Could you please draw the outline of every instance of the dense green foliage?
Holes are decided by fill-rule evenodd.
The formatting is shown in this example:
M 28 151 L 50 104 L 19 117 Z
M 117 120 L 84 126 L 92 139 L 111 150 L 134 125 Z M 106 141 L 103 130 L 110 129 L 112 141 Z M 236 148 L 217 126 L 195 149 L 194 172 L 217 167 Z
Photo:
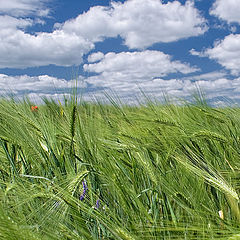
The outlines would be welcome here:
M 63 104 L 48 100 L 36 110 L 32 111 L 30 101 L 17 102 L 1 99 L 0 105 L 0 239 L 29 240 L 116 239 L 133 240 L 150 239 L 240 239 L 240 212 L 239 205 L 240 183 L 240 108 L 213 109 L 202 102 L 181 106 L 152 103 L 137 106 L 122 106 L 114 102 L 110 105 L 81 102 L 77 104 L 75 100 L 67 101 Z

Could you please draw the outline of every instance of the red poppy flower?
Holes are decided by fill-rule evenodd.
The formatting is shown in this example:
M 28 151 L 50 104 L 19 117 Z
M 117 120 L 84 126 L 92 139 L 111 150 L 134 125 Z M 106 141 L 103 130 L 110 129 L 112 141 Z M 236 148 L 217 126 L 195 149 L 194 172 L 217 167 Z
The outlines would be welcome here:
M 31 111 L 37 111 L 38 109 L 38 107 L 36 106 L 31 106 Z

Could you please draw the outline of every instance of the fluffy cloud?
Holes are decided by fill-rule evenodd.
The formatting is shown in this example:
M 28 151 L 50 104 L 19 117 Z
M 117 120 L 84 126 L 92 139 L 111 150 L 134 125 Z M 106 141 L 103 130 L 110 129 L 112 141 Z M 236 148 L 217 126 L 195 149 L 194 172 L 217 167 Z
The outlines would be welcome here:
M 64 79 L 60 79 L 53 77 L 47 75 L 35 76 L 32 77 L 27 75 L 15 76 L 11 76 L 3 74 L 0 74 L 0 85 L 1 93 L 5 93 L 6 94 L 10 92 L 19 96 L 30 93 L 33 94 L 50 94 L 52 95 L 56 93 L 61 94 L 63 94 L 70 91 L 69 90 L 75 85 L 75 81 L 74 80 L 70 81 L 68 81 Z M 78 85 L 82 86 L 82 80 L 83 79 L 79 78 L 79 83 Z
M 27 17 L 32 14 L 43 17 L 47 15 L 45 4 L 51 0 L 12 0 L 10 1 L 0 0 L 0 13 L 9 15 L 0 15 L 0 56 L 1 54 L 0 63 L 0 68 L 22 68 L 42 66 L 52 64 L 62 66 L 67 66 L 78 65 L 82 63 L 82 56 L 93 48 L 94 44 L 83 37 L 72 33 L 67 33 L 62 30 L 58 30 L 48 33 L 43 32 L 31 34 L 25 32 L 26 28 L 37 23 L 42 23 L 41 18 L 31 19 Z
M 5 14 L 17 17 L 21 17 L 26 16 L 33 15 L 33 14 L 41 17 L 46 16 L 48 15 L 50 11 L 49 9 L 45 7 L 45 4 L 51 0 L 0 0 L 0 14 Z
M 82 63 L 82 56 L 89 51 L 94 47 L 94 45 L 81 37 L 74 34 L 69 34 L 61 30 L 57 30 L 51 33 L 40 33 L 36 35 L 27 34 L 20 30 L 2 29 L 0 32 L 0 43 L 1 41 L 0 50 L 1 57 L 0 60 L 0 68 L 5 68 L 9 67 L 16 68 L 22 68 L 40 66 L 48 65 L 53 64 L 61 66 L 70 66 Z
M 22 75 L 18 76 L 11 76 L 3 74 L 0 74 L 0 96 L 7 97 L 10 95 L 20 99 L 27 96 L 29 99 L 37 104 L 42 103 L 42 98 L 44 97 L 53 99 L 57 101 L 62 101 L 65 97 L 68 98 L 70 97 L 73 89 L 76 85 L 76 80 L 72 80 L 70 81 L 53 77 L 47 75 L 35 76 Z M 84 81 L 83 77 L 79 76 L 77 83 L 78 89 L 85 89 L 87 85 Z
M 96 85 L 99 80 L 101 86 L 107 86 L 127 82 L 128 86 L 130 82 L 135 84 L 138 82 L 147 81 L 151 80 L 157 77 L 167 76 L 170 73 L 174 73 L 179 72 L 185 74 L 197 71 L 199 69 L 189 66 L 188 64 L 182 63 L 179 61 L 172 61 L 170 56 L 159 51 L 153 51 L 147 50 L 140 52 L 126 52 L 116 53 L 112 52 L 108 53 L 104 56 L 100 62 L 91 64 L 86 64 L 83 66 L 85 71 L 97 73 L 98 75 L 87 79 Z
M 240 78 L 230 79 L 221 76 L 221 74 L 219 78 L 213 77 L 219 75 L 215 72 L 211 73 L 200 75 L 196 75 L 192 77 L 185 78 L 171 79 L 167 80 L 162 78 L 157 78 L 149 81 L 145 81 L 138 84 L 131 82 L 117 82 L 116 80 L 114 84 L 108 84 L 110 85 L 102 90 L 97 89 L 91 95 L 95 97 L 104 99 L 105 93 L 111 94 L 114 92 L 120 98 L 122 102 L 129 103 L 136 103 L 136 98 L 141 99 L 141 90 L 148 96 L 161 100 L 166 93 L 173 101 L 178 102 L 179 99 L 192 99 L 192 96 L 196 91 L 199 87 L 206 95 L 206 99 L 214 105 L 216 106 L 219 105 L 219 99 L 225 99 L 225 105 L 227 100 L 233 103 L 240 103 Z M 104 80 L 102 83 L 105 84 Z
M 104 58 L 104 54 L 101 52 L 96 52 L 88 56 L 88 62 L 91 63 L 99 61 L 103 59 Z
M 115 37 L 119 35 L 125 40 L 125 44 L 130 48 L 144 48 L 158 42 L 170 42 L 185 38 L 192 36 L 197 36 L 204 33 L 207 29 L 205 20 L 199 13 L 191 1 L 186 1 L 185 5 L 181 5 L 179 1 L 169 2 L 167 4 L 163 4 L 160 0 L 130 0 L 123 3 L 116 2 L 112 2 L 111 7 L 103 7 L 97 6 L 93 7 L 87 12 L 80 15 L 75 19 L 66 22 L 60 27 L 65 31 L 70 32 L 74 32 L 78 35 L 84 36 L 93 41 L 100 41 L 106 37 Z
M 240 102 L 240 78 L 230 79 L 227 77 L 227 73 L 223 71 L 212 72 L 203 74 L 193 74 L 198 70 L 186 64 L 176 61 L 171 61 L 170 56 L 157 51 L 149 51 L 137 52 L 109 53 L 105 55 L 103 59 L 97 63 L 87 64 L 83 65 L 86 71 L 94 72 L 95 75 L 88 78 L 86 80 L 95 91 L 92 92 L 92 96 L 103 97 L 106 92 L 111 95 L 113 90 L 121 100 L 128 103 L 136 101 L 136 97 L 140 96 L 140 89 L 148 95 L 160 99 L 164 93 L 173 98 L 191 98 L 191 96 L 198 88 L 202 89 L 205 94 L 206 92 L 207 99 L 214 103 L 219 100 L 220 97 Z M 167 80 L 163 78 L 170 73 L 192 73 L 191 76 Z
M 194 49 L 190 49 L 192 50 L 189 50 L 189 53 L 194 56 L 204 57 L 206 55 L 202 52 L 199 52 Z
M 117 81 L 110 83 L 102 89 L 99 88 L 98 83 L 94 84 L 92 77 L 85 79 L 82 77 L 79 78 L 78 86 L 85 89 L 84 96 L 84 100 L 92 100 L 96 98 L 105 99 L 105 93 L 112 94 L 114 91 L 122 101 L 128 103 L 136 103 L 136 99 L 141 97 L 140 88 L 149 96 L 153 96 L 160 100 L 164 93 L 174 100 L 190 98 L 198 86 L 206 93 L 207 99 L 214 104 L 219 104 L 219 99 L 224 98 L 240 103 L 240 78 L 230 79 L 227 78 L 224 72 L 210 72 L 210 73 L 175 79 L 166 80 L 162 78 L 156 78 L 149 81 L 143 81 L 138 83 L 131 81 Z M 42 97 L 52 98 L 56 100 L 61 100 L 65 97 L 69 97 L 71 90 L 75 85 L 75 81 L 67 81 L 64 79 L 59 79 L 45 75 L 32 77 L 26 75 L 20 76 L 11 76 L 0 74 L 0 94 L 6 96 L 9 92 L 20 98 L 27 95 L 33 102 L 40 103 Z M 103 79 L 99 78 L 103 85 L 107 82 Z
M 220 98 L 230 99 L 235 102 L 236 100 L 240 103 L 240 78 L 233 79 L 223 78 L 218 78 L 214 80 L 208 81 L 210 80 L 198 80 L 194 81 L 190 78 L 184 78 L 180 79 L 170 79 L 172 80 L 155 79 L 147 83 L 142 84 L 141 86 L 143 90 L 152 95 L 160 98 L 162 93 L 167 93 L 170 97 L 175 98 L 187 98 L 191 97 L 194 92 L 199 88 L 203 91 L 206 95 L 207 100 L 211 101 L 215 101 Z
M 12 29 L 15 30 L 19 28 L 23 28 L 23 29 L 27 27 L 32 25 L 33 24 L 33 20 L 29 19 L 17 18 L 5 15 L 3 16 L 0 15 L 0 31 L 3 30 L 8 30 Z
M 237 22 L 240 23 L 240 14 L 239 16 L 240 8 L 240 4 L 238 0 L 216 0 L 211 10 L 210 9 L 210 14 L 214 15 L 219 18 L 223 20 L 225 20 L 229 23 L 233 22 Z
M 24 31 L 25 28 L 36 23 L 36 20 L 31 20 L 27 18 L 19 18 L 7 16 L 1 16 L 0 33 L 0 39 L 1 43 L 0 48 L 0 68 L 23 68 L 48 65 L 52 64 L 60 66 L 69 66 L 81 64 L 83 55 L 87 53 L 95 47 L 95 43 L 103 40 L 108 37 L 116 37 L 119 35 L 125 40 L 125 44 L 131 48 L 144 48 L 158 42 L 168 42 L 192 36 L 196 36 L 203 33 L 206 29 L 205 21 L 194 6 L 192 2 L 188 1 L 183 5 L 176 1 L 164 4 L 159 0 L 129 0 L 123 3 L 113 1 L 109 7 L 94 6 L 87 12 L 80 15 L 75 19 L 70 20 L 61 25 L 57 24 L 55 30 L 49 33 L 41 33 L 29 34 Z M 44 4 L 49 0 L 14 0 L 10 1 L 0 0 L 0 12 L 14 16 L 25 16 L 33 13 L 40 16 L 44 15 Z M 91 55 L 92 61 L 97 57 L 100 61 L 100 55 Z
M 213 81 L 217 79 L 224 78 L 227 76 L 227 73 L 223 71 L 215 71 L 211 72 L 197 75 L 194 75 L 190 77 L 184 77 L 181 79 L 185 79 L 193 81 Z
M 240 73 L 240 67 L 239 69 L 240 63 L 240 34 L 231 34 L 227 36 L 222 40 L 216 42 L 213 48 L 210 48 L 206 50 L 204 54 L 210 58 L 215 60 L 220 64 L 231 71 L 231 73 L 235 75 L 239 75 Z

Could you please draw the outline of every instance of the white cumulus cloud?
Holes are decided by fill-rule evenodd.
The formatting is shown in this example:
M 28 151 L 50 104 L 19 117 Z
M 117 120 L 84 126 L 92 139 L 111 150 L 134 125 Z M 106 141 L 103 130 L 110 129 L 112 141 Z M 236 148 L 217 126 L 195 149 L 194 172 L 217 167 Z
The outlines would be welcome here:
M 104 54 L 101 52 L 94 52 L 96 53 L 92 53 L 92 54 L 88 56 L 88 62 L 91 63 L 99 61 L 103 59 L 104 58 Z
M 4 29 L 7 30 L 13 29 L 16 30 L 17 28 L 21 28 L 23 29 L 27 27 L 32 25 L 33 23 L 34 22 L 30 19 L 17 18 L 5 15 L 1 16 L 0 14 L 0 31 Z
M 219 18 L 228 22 L 229 23 L 236 22 L 240 23 L 240 14 L 239 16 L 240 8 L 240 4 L 239 0 L 216 0 L 213 5 L 212 9 L 210 10 L 210 14 L 214 15 Z
M 52 98 L 56 100 L 62 100 L 66 96 L 70 96 L 72 90 L 76 84 L 76 80 L 67 81 L 67 80 L 54 77 L 46 75 L 34 76 L 23 75 L 15 76 L 11 76 L 4 74 L 0 74 L 0 95 L 4 97 L 8 96 L 10 94 L 20 99 L 27 96 L 32 100 L 40 104 L 42 97 Z M 81 88 L 85 88 L 86 86 L 84 82 L 82 77 L 79 77 L 77 85 Z
M 46 7 L 46 3 L 50 1 L 51 0 L 0 0 L 0 14 L 4 14 L 13 16 L 18 17 L 33 15 L 37 16 L 36 15 L 41 17 L 46 16 L 49 14 L 50 10 Z
M 28 27 L 38 23 L 42 24 L 43 20 L 40 17 L 46 16 L 48 11 L 45 5 L 51 0 L 14 0 L 8 1 L 4 0 L 0 0 L 0 13 L 5 14 L 0 16 L 0 56 L 1 54 L 0 63 L 0 68 L 22 68 L 43 66 L 52 64 L 62 66 L 67 66 L 78 65 L 82 63 L 82 56 L 93 48 L 94 44 L 83 37 L 74 33 L 68 33 L 62 30 L 56 30 L 50 33 L 44 32 L 35 33 L 35 34 L 26 33 L 25 30 Z M 32 14 L 39 17 L 38 18 L 28 18 Z
M 205 56 L 203 52 L 199 52 L 194 49 L 191 49 L 190 51 L 189 49 L 189 53 L 194 56 L 204 57 Z
M 210 48 L 206 50 L 204 54 L 210 58 L 215 60 L 220 64 L 227 69 L 231 71 L 231 73 L 235 75 L 239 75 L 240 73 L 240 67 L 239 69 L 240 63 L 240 34 L 231 34 L 227 36 L 222 40 L 216 42 L 213 48 Z
M 185 63 L 181 63 L 180 61 L 172 61 L 170 56 L 159 51 L 146 50 L 141 52 L 126 52 L 116 53 L 112 52 L 105 54 L 101 61 L 97 63 L 87 64 L 85 63 L 83 67 L 85 71 L 97 73 L 99 75 L 88 78 L 88 81 L 99 86 L 104 87 L 109 87 L 119 85 L 123 85 L 127 82 L 126 86 L 129 86 L 130 82 L 134 85 L 143 81 L 148 81 L 158 77 L 162 77 L 167 75 L 170 73 L 181 73 L 186 74 L 198 71 L 198 68 L 192 67 Z
M 53 64 L 61 66 L 70 66 L 82 63 L 82 56 L 93 48 L 95 46 L 93 44 L 80 36 L 74 34 L 70 34 L 65 32 L 61 30 L 57 30 L 51 33 L 40 33 L 36 35 L 27 34 L 20 30 L 2 29 L 0 32 L 0 52 L 1 56 L 0 61 L 0 68 L 5 68 L 9 67 L 16 68 L 21 68 L 41 66 Z
M 136 98 L 141 99 L 141 91 L 151 98 L 162 100 L 164 94 L 167 94 L 174 102 L 178 102 L 178 100 L 188 99 L 192 99 L 193 94 L 200 88 L 206 96 L 206 99 L 214 105 L 218 105 L 219 100 L 223 98 L 226 104 L 226 100 L 236 103 L 240 104 L 240 78 L 229 79 L 223 75 L 225 74 L 219 74 L 215 72 L 206 74 L 198 75 L 191 77 L 187 77 L 172 79 L 167 80 L 162 78 L 158 78 L 148 81 L 144 81 L 137 84 L 133 82 L 129 81 L 130 82 L 115 81 L 114 83 L 110 84 L 103 89 L 96 89 L 93 93 L 92 91 L 92 96 L 104 99 L 105 93 L 111 94 L 114 92 L 120 98 L 122 102 L 129 103 L 136 103 Z M 94 85 L 91 78 L 87 80 L 89 80 Z M 96 87 L 98 84 L 96 81 Z
M 23 75 L 17 76 L 11 76 L 4 74 L 0 74 L 0 89 L 4 89 L 6 91 L 10 91 L 19 92 L 23 91 L 38 92 L 44 91 L 45 93 L 48 92 L 52 92 L 56 90 L 63 90 L 70 89 L 73 85 L 74 87 L 74 81 L 68 81 L 64 79 L 60 79 L 46 75 L 34 76 Z
M 47 16 L 49 11 L 46 7 L 47 3 L 52 0 L 14 0 L 8 1 L 4 0 L 0 0 L 0 56 L 1 54 L 0 63 L 0 68 L 22 68 L 43 66 L 52 64 L 62 66 L 69 66 L 81 64 L 83 55 L 91 50 L 95 46 L 92 42 L 80 35 L 76 35 L 75 33 L 69 33 L 62 30 L 56 30 L 52 32 L 42 32 L 31 34 L 26 32 L 28 26 L 32 26 L 35 24 L 43 24 L 44 22 L 41 18 Z
M 217 105 L 222 98 L 230 100 L 240 103 L 240 78 L 229 79 L 224 72 L 211 72 L 205 74 L 195 75 L 190 77 L 186 77 L 167 80 L 163 78 L 155 78 L 151 80 L 137 83 L 129 79 L 129 81 L 121 81 L 121 77 L 118 81 L 111 82 L 110 78 L 108 86 L 104 80 L 105 79 L 100 78 L 100 82 L 104 84 L 104 89 L 100 88 L 96 80 L 97 79 L 79 77 L 78 86 L 85 89 L 83 92 L 83 96 L 85 100 L 92 100 L 95 98 L 105 99 L 105 92 L 111 95 L 114 91 L 118 97 L 125 103 L 136 103 L 136 99 L 141 97 L 140 89 L 142 89 L 146 95 L 155 97 L 157 99 L 161 100 L 163 96 L 163 93 L 168 95 L 171 99 L 175 100 L 187 98 L 190 99 L 192 95 L 199 86 L 206 94 L 207 100 Z M 24 96 L 27 96 L 36 103 L 40 103 L 42 97 L 52 98 L 56 100 L 61 100 L 65 97 L 69 97 L 72 89 L 75 85 L 75 80 L 69 81 L 64 79 L 60 79 L 46 75 L 32 77 L 27 75 L 15 76 L 0 74 L 0 94 L 5 97 L 9 92 L 20 99 Z M 87 83 L 91 84 L 91 88 L 87 88 Z
M 0 36 L 0 68 L 22 68 L 51 65 L 66 66 L 78 65 L 82 63 L 82 57 L 95 47 L 95 43 L 101 41 L 108 37 L 116 37 L 120 35 L 124 40 L 126 45 L 131 48 L 144 48 L 158 42 L 169 42 L 192 36 L 196 36 L 205 32 L 206 30 L 205 20 L 194 6 L 192 2 L 188 1 L 183 5 L 177 1 L 169 2 L 165 5 L 159 0 L 129 0 L 122 3 L 113 1 L 109 7 L 96 6 L 74 19 L 69 20 L 62 24 L 56 24 L 55 29 L 51 33 L 43 32 L 32 34 L 26 32 L 24 28 L 37 23 L 41 23 L 42 19 L 37 19 L 31 20 L 27 18 L 21 18 L 18 16 L 27 16 L 33 14 L 44 17 L 45 5 L 49 0 L 12 0 L 10 1 L 0 0 L 0 12 L 6 15 L 0 17 Z M 90 61 L 97 57 L 100 61 L 101 55 L 93 55 L 89 57 Z
M 59 26 L 60 24 L 56 25 L 65 31 L 74 32 L 78 35 L 81 35 L 93 41 L 100 41 L 107 37 L 115 37 L 119 35 L 125 40 L 125 44 L 130 48 L 144 48 L 150 46 L 155 43 L 162 42 L 170 42 L 185 38 L 202 34 L 207 30 L 206 21 L 194 6 L 192 1 L 188 1 L 183 5 L 178 1 L 168 2 L 167 4 L 163 4 L 161 0 L 128 0 L 123 3 L 113 2 L 110 7 L 105 7 L 97 6 L 93 7 L 87 12 L 80 15 L 75 19 L 70 20 Z

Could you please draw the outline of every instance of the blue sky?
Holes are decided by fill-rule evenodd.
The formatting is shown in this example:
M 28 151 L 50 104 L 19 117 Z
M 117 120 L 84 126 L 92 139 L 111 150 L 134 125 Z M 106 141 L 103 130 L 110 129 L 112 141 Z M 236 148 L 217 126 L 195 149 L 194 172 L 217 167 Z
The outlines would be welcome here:
M 184 98 L 189 99 L 198 86 L 203 90 L 209 102 L 217 106 L 227 103 L 240 103 L 240 0 L 217 0 L 213 1 L 203 0 L 188 1 L 182 0 L 174 1 L 162 0 L 129 0 L 125 1 L 91 0 L 0 0 L 0 94 L 14 93 L 18 98 L 27 95 L 34 101 L 38 102 L 44 96 L 61 100 L 63 96 L 69 94 L 77 79 L 79 87 L 83 89 L 85 99 L 91 99 L 95 97 L 103 97 L 105 93 L 114 92 L 125 102 L 134 102 L 140 95 L 140 87 L 147 95 L 160 99 L 166 93 L 173 99 Z

